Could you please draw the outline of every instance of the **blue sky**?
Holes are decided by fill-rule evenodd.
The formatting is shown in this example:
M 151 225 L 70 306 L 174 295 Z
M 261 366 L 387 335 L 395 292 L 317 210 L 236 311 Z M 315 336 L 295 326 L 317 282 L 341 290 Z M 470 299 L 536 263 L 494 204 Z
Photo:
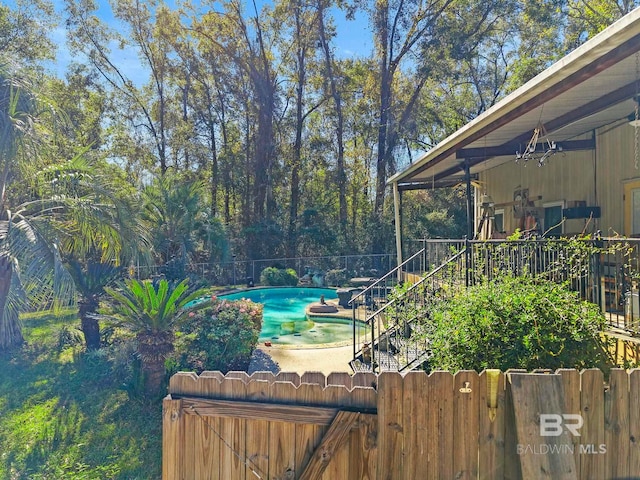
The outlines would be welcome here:
M 334 11 L 335 20 L 337 31 L 337 38 L 335 39 L 336 55 L 341 58 L 358 57 L 368 57 L 372 48 L 372 37 L 366 13 L 362 12 L 356 13 L 355 20 L 347 20 L 343 12 Z M 74 59 L 66 47 L 66 42 L 64 25 L 61 26 L 50 34 L 59 47 L 56 64 L 50 68 L 59 76 L 63 76 L 67 65 Z M 112 48 L 116 64 L 128 72 L 140 72 L 140 82 L 145 80 L 144 73 L 140 71 L 137 54 L 134 50 L 122 51 Z M 116 27 L 108 0 L 95 0 L 99 6 L 97 13 L 102 20 Z M 64 0 L 52 0 L 58 12 L 63 16 Z M 136 81 L 135 73 L 131 79 Z M 262 0 L 258 0 L 258 8 Z

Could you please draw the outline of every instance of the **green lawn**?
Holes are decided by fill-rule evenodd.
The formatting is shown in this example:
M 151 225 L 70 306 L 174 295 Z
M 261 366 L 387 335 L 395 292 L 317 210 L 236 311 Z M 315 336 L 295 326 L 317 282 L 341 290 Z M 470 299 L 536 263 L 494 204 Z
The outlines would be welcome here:
M 111 351 L 83 354 L 80 347 L 60 346 L 60 332 L 63 325 L 75 326 L 79 323 L 73 311 L 64 315 L 31 315 L 23 319 L 27 344 L 22 350 L 0 356 L 0 479 L 155 479 L 161 477 L 161 403 L 130 399 L 122 384 L 122 376 L 114 366 L 118 365 Z

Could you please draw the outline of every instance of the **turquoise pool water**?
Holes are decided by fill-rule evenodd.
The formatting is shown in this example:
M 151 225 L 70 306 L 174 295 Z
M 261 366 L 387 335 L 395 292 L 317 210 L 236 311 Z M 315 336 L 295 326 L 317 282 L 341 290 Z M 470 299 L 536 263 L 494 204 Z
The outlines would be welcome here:
M 321 288 L 283 287 L 281 288 L 260 288 L 218 296 L 222 299 L 234 300 L 245 298 L 264 305 L 263 325 L 259 340 L 262 343 L 266 341 L 276 345 L 293 345 L 306 346 L 347 342 L 353 339 L 353 328 L 351 319 L 341 319 L 330 317 L 314 317 L 310 320 L 306 315 L 306 307 L 311 303 L 316 303 L 320 301 L 320 296 L 324 295 L 325 300 L 337 299 L 336 290 Z

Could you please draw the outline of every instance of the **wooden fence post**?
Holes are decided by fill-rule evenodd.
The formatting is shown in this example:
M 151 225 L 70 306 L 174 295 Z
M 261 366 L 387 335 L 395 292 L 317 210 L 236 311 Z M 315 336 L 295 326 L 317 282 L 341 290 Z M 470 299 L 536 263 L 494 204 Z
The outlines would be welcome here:
M 629 478 L 630 437 L 629 432 L 629 374 L 623 369 L 612 369 L 609 378 L 609 388 L 605 393 L 605 441 L 607 470 L 604 478 Z
M 631 477 L 635 476 L 640 477 L 640 408 L 637 407 L 637 402 L 640 397 L 640 369 L 632 369 L 629 374 L 629 397 L 630 401 L 629 430 L 630 443 L 629 460 L 629 474 Z M 635 406 L 631 408 L 631 401 L 634 401 Z
M 581 413 L 584 424 L 581 430 L 580 448 L 584 450 L 580 456 L 581 462 L 581 478 L 585 480 L 600 480 L 605 478 L 605 456 L 598 453 L 591 453 L 598 450 L 600 446 L 605 444 L 604 415 L 604 380 L 602 371 L 598 369 L 588 369 L 581 372 Z
M 378 430 L 379 434 L 378 441 L 378 480 L 393 480 L 403 478 L 402 460 L 403 456 L 403 434 L 404 436 L 402 411 L 403 405 L 403 378 L 399 373 L 385 372 L 378 376 L 378 399 L 379 403 L 378 410 Z
M 403 402 L 404 450 L 404 479 L 409 480 L 421 478 L 427 470 L 428 460 L 426 453 L 428 443 L 436 439 L 426 435 L 426 426 L 428 414 L 429 394 L 427 386 L 429 377 L 423 372 L 410 372 L 404 377 Z
M 504 479 L 505 453 L 505 375 L 498 370 L 485 370 L 480 374 L 479 383 L 479 424 L 478 447 L 478 479 Z
M 455 468 L 453 476 L 457 479 L 475 480 L 478 475 L 478 444 L 479 422 L 479 377 L 476 371 L 459 371 L 454 376 L 453 402 L 454 414 L 453 439 L 453 456 Z
M 256 469 L 260 472 L 269 472 L 269 435 L 270 423 L 265 420 L 255 420 L 257 421 L 247 422 L 246 433 L 246 455 L 250 466 L 247 466 L 245 477 L 248 479 L 255 478 L 250 469 Z M 251 380 L 247 386 L 247 401 L 268 402 L 270 399 L 270 385 L 273 379 L 267 376 L 267 380 Z M 259 378 L 266 378 L 261 376 Z
M 183 478 L 183 467 L 182 462 L 183 458 L 184 434 L 182 408 L 182 403 L 181 399 L 173 400 L 169 394 L 163 401 L 163 455 L 162 472 L 163 480 L 178 480 Z
M 428 407 L 426 436 L 428 440 L 426 454 L 428 461 L 428 467 L 425 478 L 454 478 L 453 454 L 454 444 L 453 446 L 454 426 L 453 394 L 454 386 L 452 373 L 443 371 L 435 371 L 428 376 L 428 390 L 427 395 Z
M 581 414 L 581 383 L 580 373 L 575 369 L 560 369 L 555 372 L 560 375 L 563 386 L 564 398 L 564 409 L 563 413 L 568 414 Z M 574 457 L 577 477 L 581 479 L 580 450 L 580 437 L 575 436 L 571 436 L 574 452 Z

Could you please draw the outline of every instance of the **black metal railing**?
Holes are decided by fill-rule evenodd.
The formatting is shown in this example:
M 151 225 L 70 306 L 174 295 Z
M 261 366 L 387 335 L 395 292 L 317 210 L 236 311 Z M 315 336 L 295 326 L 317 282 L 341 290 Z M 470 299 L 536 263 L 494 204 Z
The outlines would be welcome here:
M 560 283 L 564 283 L 580 294 L 581 298 L 600 306 L 609 326 L 621 329 L 632 335 L 640 335 L 640 309 L 638 304 L 640 271 L 640 239 L 599 238 L 601 239 L 538 239 L 515 241 L 503 241 L 497 240 L 468 242 L 470 249 L 469 277 L 472 283 L 494 279 L 498 274 L 529 275 Z
M 414 283 L 420 280 L 426 269 L 425 247 L 424 247 L 406 260 L 367 286 L 354 290 L 348 303 L 352 307 L 353 330 L 353 351 L 354 365 L 359 354 L 368 357 L 366 350 L 368 342 L 379 334 L 380 330 L 375 328 L 376 323 L 374 319 L 377 311 L 384 310 L 384 306 L 395 287 L 402 282 Z M 362 329 L 358 328 L 359 325 L 369 325 L 368 333 Z M 368 365 L 373 365 L 373 361 L 369 361 Z
M 628 335 L 640 335 L 640 239 L 599 238 L 595 239 L 545 239 L 470 241 L 460 240 L 431 240 L 423 242 L 424 247 L 406 262 L 392 270 L 354 297 L 352 304 L 354 327 L 354 352 L 352 366 L 355 370 L 368 370 L 376 372 L 387 370 L 401 371 L 413 368 L 428 358 L 429 350 L 425 334 L 421 336 L 419 319 L 426 317 L 432 300 L 445 298 L 452 286 L 467 286 L 492 280 L 501 275 L 528 275 L 568 285 L 584 299 L 600 306 L 610 328 L 615 328 Z M 432 259 L 439 259 L 431 252 L 446 252 L 455 254 L 421 277 L 410 273 L 405 263 L 421 259 L 423 267 L 433 265 Z M 364 322 L 371 327 L 365 335 L 357 334 L 356 322 Z

